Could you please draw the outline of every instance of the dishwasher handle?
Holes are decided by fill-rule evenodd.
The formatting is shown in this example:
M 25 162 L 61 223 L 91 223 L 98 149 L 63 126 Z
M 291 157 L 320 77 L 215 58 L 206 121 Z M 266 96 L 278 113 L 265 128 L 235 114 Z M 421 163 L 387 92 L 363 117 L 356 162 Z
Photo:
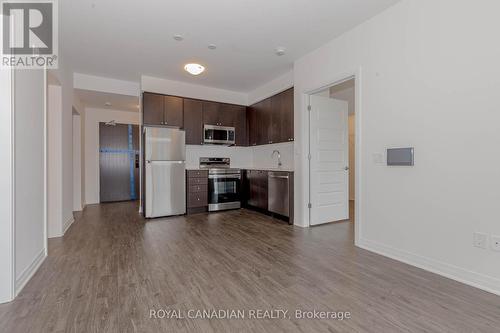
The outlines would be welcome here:
M 289 176 L 275 175 L 269 174 L 269 178 L 274 178 L 285 179 L 289 179 Z

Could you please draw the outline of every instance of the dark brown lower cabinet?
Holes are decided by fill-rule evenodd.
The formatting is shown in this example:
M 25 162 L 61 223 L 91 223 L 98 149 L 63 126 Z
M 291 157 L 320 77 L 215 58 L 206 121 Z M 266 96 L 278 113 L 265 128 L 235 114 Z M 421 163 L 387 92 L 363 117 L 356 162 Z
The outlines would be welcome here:
M 245 170 L 244 173 L 242 191 L 242 206 L 286 221 L 290 224 L 293 224 L 294 218 L 294 201 L 293 197 L 294 189 L 293 172 L 280 172 L 261 170 Z M 288 200 L 288 214 L 280 212 L 279 213 L 271 212 L 272 208 L 269 205 L 270 181 L 270 176 L 272 181 L 273 180 L 272 176 L 280 178 L 286 179 L 288 191 L 288 195 L 284 195 L 281 197 L 275 197 L 271 202 L 274 200 Z M 272 188 L 271 187 L 271 193 L 273 189 L 275 193 L 277 188 Z
M 199 213 L 208 211 L 208 170 L 186 170 L 186 194 L 187 214 Z
M 246 182 L 247 186 L 246 190 L 247 192 L 246 196 L 247 200 L 246 205 L 266 211 L 268 210 L 268 172 L 261 170 L 246 170 Z

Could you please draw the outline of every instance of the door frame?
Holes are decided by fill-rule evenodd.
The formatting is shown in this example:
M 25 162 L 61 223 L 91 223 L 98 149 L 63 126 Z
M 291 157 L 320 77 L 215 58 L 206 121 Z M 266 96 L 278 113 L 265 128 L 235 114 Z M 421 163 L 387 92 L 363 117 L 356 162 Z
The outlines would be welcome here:
M 304 93 L 304 111 L 307 115 L 307 168 L 308 186 L 307 190 L 308 194 L 308 202 L 311 203 L 311 159 L 308 157 L 311 156 L 311 114 L 308 109 L 310 102 L 310 96 L 331 87 L 352 79 L 355 79 L 355 111 L 354 115 L 355 127 L 355 204 L 354 239 L 355 245 L 359 244 L 361 238 L 362 228 L 362 215 L 361 213 L 362 199 L 361 191 L 363 182 L 362 153 L 362 127 L 361 123 L 362 115 L 362 97 L 361 83 L 362 81 L 361 68 L 346 73 L 335 78 L 328 83 Z M 311 221 L 311 208 L 308 208 L 308 217 L 307 226 L 312 228 Z

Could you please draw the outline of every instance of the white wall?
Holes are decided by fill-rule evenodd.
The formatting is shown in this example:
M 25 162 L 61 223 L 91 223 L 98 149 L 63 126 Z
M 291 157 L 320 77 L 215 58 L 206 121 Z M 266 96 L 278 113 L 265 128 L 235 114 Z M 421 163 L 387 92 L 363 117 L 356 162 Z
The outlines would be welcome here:
M 0 159 L 3 163 L 0 163 L 0 268 L 0 303 L 10 301 L 14 296 L 14 276 L 13 271 L 14 267 L 13 254 L 14 256 L 13 241 L 13 231 L 14 227 L 13 212 L 13 179 L 12 175 L 13 171 L 13 139 L 11 96 L 13 88 L 10 70 L 0 69 Z
M 79 89 L 103 92 L 115 94 L 135 96 L 140 96 L 140 84 L 137 82 L 126 81 L 113 79 L 109 78 L 90 75 L 83 74 L 79 73 L 73 73 L 73 85 L 75 89 Z
M 254 168 L 261 168 L 265 169 L 272 168 L 277 168 L 278 164 L 277 156 L 275 153 L 274 157 L 271 157 L 274 150 L 278 150 L 281 153 L 282 169 L 287 170 L 293 170 L 294 166 L 294 142 L 287 142 L 285 143 L 281 143 L 258 146 L 250 147 L 248 148 L 252 150 L 253 161 L 252 166 Z
M 48 218 L 48 237 L 59 237 L 63 235 L 63 210 L 62 157 L 62 90 L 61 85 L 49 84 L 47 88 L 47 135 L 48 145 L 47 150 L 48 154 L 47 167 L 47 186 Z
M 64 56 L 59 57 L 59 69 L 50 72 L 56 78 L 60 85 L 61 93 L 61 142 L 56 144 L 61 145 L 60 175 L 59 174 L 62 191 L 61 220 L 62 218 L 63 231 L 67 230 L 74 220 L 73 215 L 73 134 L 73 118 L 74 96 L 72 72 L 64 62 Z M 63 236 L 60 233 L 58 236 L 54 235 L 54 237 Z
M 81 211 L 83 207 L 82 204 L 82 176 L 81 149 L 82 145 L 81 140 L 81 130 L 82 128 L 80 115 L 75 112 L 73 114 L 73 211 Z
M 231 167 L 238 168 L 244 168 L 252 165 L 252 157 L 251 150 L 247 147 L 226 147 L 214 145 L 205 145 L 201 146 L 197 145 L 186 145 L 186 168 L 193 168 L 195 169 L 199 167 L 199 157 L 226 157 L 231 159 Z
M 248 93 L 248 105 L 251 105 L 272 96 L 285 90 L 293 86 L 293 70 L 292 70 L 277 78 L 258 87 L 252 91 Z
M 357 245 L 500 294 L 500 253 L 472 247 L 472 232 L 477 231 L 499 235 L 498 200 L 500 155 L 496 153 L 500 139 L 500 100 L 497 95 L 500 88 L 500 43 L 496 43 L 500 22 L 497 14 L 500 10 L 500 1 L 486 1 L 478 2 L 445 0 L 405 0 L 356 28 L 296 61 L 294 68 L 295 97 L 296 179 L 296 225 L 307 225 L 307 130 L 305 93 L 351 74 L 361 68 L 359 105 L 356 112 L 360 118 L 360 143 L 361 169 L 357 170 L 358 178 L 363 180 L 358 196 L 360 208 Z M 375 153 L 397 146 L 414 146 L 416 158 L 414 167 L 390 167 L 374 164 L 371 157 Z
M 243 105 L 248 105 L 248 96 L 244 93 L 209 87 L 164 79 L 147 76 L 141 76 L 141 87 L 142 91 L 152 92 L 199 99 Z
M 46 256 L 46 240 L 45 225 L 46 221 L 45 192 L 45 118 L 46 100 L 45 96 L 46 90 L 45 74 L 43 70 L 21 70 L 15 70 L 14 117 L 14 137 L 15 197 L 14 207 L 15 215 L 15 285 L 16 293 L 20 291 L 24 285 L 34 273 Z
M 130 112 L 104 109 L 86 108 L 85 111 L 85 132 L 84 136 L 85 144 L 85 204 L 92 204 L 99 203 L 99 122 L 107 122 L 113 120 L 117 123 L 126 124 L 140 124 L 140 112 Z

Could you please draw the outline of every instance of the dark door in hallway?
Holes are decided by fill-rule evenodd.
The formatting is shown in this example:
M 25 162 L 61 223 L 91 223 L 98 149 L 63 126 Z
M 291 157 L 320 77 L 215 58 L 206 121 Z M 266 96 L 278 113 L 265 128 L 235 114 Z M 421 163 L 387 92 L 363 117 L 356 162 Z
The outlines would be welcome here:
M 100 202 L 109 202 L 135 200 L 138 198 L 139 188 L 139 127 L 134 125 L 107 123 L 99 123 L 99 140 L 100 152 L 99 156 L 100 178 Z

